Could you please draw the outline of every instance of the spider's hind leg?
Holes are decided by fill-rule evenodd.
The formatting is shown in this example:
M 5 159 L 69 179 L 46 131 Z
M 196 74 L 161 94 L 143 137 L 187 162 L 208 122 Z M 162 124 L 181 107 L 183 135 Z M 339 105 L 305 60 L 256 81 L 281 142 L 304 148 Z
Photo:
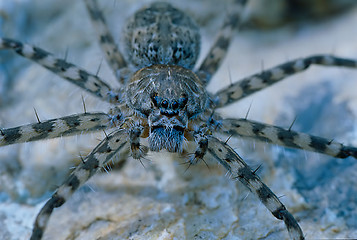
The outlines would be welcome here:
M 231 42 L 234 31 L 237 29 L 240 23 L 241 19 L 240 20 L 245 5 L 248 0 L 234 0 L 235 4 L 229 8 L 230 12 L 225 19 L 223 25 L 222 25 L 214 43 L 205 58 L 203 62 L 199 67 L 197 71 L 198 74 L 204 78 L 206 86 L 208 84 L 213 75 L 218 69 L 227 52 L 229 46 Z
M 125 83 L 125 76 L 129 73 L 129 69 L 127 68 L 127 64 L 123 56 L 119 50 L 110 31 L 108 27 L 104 16 L 98 5 L 96 0 L 85 0 L 86 5 L 89 15 L 94 26 L 98 37 L 98 41 L 102 50 L 105 55 L 107 61 L 118 80 L 123 84 Z

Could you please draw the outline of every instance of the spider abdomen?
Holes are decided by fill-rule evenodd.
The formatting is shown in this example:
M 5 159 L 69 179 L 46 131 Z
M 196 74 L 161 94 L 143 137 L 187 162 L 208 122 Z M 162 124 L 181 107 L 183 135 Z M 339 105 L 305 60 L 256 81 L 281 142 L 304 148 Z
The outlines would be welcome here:
M 183 12 L 171 6 L 170 4 L 162 2 L 152 3 L 149 7 L 140 10 L 135 13 L 133 17 L 129 19 L 124 31 L 124 40 L 126 53 L 129 60 L 132 64 L 140 68 L 152 65 L 159 64 L 178 65 L 192 70 L 198 57 L 200 48 L 200 38 L 199 29 L 190 17 Z

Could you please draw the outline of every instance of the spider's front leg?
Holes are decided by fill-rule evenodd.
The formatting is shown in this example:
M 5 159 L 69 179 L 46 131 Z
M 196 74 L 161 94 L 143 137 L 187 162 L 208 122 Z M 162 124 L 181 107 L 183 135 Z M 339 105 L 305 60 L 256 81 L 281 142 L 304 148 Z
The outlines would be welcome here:
M 99 170 L 103 167 L 111 160 L 122 153 L 125 153 L 127 149 L 127 139 L 128 135 L 127 130 L 120 129 L 107 136 L 83 161 L 74 171 L 69 177 L 56 191 L 41 210 L 36 219 L 32 235 L 30 240 L 37 240 L 41 239 L 43 235 L 52 212 L 56 208 L 61 206 L 72 196 L 74 192 Z
M 233 179 L 237 179 L 245 185 L 250 191 L 254 193 L 273 215 L 278 219 L 284 221 L 291 239 L 298 240 L 304 239 L 303 233 L 299 225 L 293 216 L 288 211 L 278 198 L 260 179 L 234 150 L 224 142 L 219 140 L 211 135 L 210 134 L 208 128 L 201 128 L 200 130 L 194 133 L 195 140 L 198 144 L 195 154 L 195 160 L 202 159 L 208 154 L 211 156 L 228 170 Z

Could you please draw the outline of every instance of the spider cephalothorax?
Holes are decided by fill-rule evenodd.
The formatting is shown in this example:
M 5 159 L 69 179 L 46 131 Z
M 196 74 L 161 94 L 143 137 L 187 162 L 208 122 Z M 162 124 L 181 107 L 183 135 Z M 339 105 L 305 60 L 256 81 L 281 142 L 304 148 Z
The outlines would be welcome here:
M 0 146 L 18 143 L 80 134 L 86 132 L 108 129 L 112 131 L 82 161 L 46 203 L 36 218 L 31 239 L 41 239 L 53 210 L 64 204 L 79 187 L 110 161 L 117 161 L 116 155 L 125 160 L 129 156 L 140 160 L 145 156 L 148 150 L 155 151 L 183 152 L 185 140 L 196 143 L 196 150 L 192 153 L 189 163 L 194 164 L 205 158 L 214 159 L 228 171 L 228 176 L 243 183 L 267 208 L 277 219 L 283 220 L 292 239 L 305 239 L 298 223 L 278 198 L 261 180 L 257 175 L 229 145 L 215 136 L 216 133 L 239 137 L 248 137 L 280 145 L 314 151 L 341 158 L 351 156 L 357 159 L 357 148 L 326 139 L 245 119 L 225 119 L 215 112 L 217 108 L 225 106 L 273 84 L 293 74 L 303 71 L 313 64 L 342 66 L 353 68 L 357 68 L 357 61 L 328 55 L 320 55 L 294 60 L 245 78 L 213 94 L 207 92 L 206 87 L 214 73 L 216 72 L 226 53 L 234 30 L 238 27 L 245 0 L 235 0 L 216 38 L 215 42 L 202 63 L 194 70 L 200 47 L 200 37 L 197 26 L 188 15 L 166 3 L 155 3 L 135 13 L 129 20 L 124 32 L 124 45 L 127 56 L 128 63 L 117 47 L 95 0 L 85 0 L 88 12 L 99 34 L 99 41 L 107 61 L 121 85 L 121 89 L 113 89 L 98 76 L 81 69 L 63 59 L 56 58 L 42 49 L 10 39 L 0 38 L 0 49 L 12 49 L 17 53 L 40 64 L 51 71 L 99 98 L 115 106 L 107 113 L 83 113 L 7 129 L 0 129 Z M 140 142 L 140 138 L 148 138 L 149 146 L 145 146 Z
M 199 78 L 191 71 L 180 66 L 170 65 L 155 65 L 141 69 L 135 73 L 131 80 L 126 92 L 126 99 L 128 106 L 136 111 L 143 117 L 148 119 L 149 137 L 149 146 L 151 151 L 157 151 L 165 149 L 171 152 L 181 152 L 184 139 L 184 133 L 188 131 L 188 125 L 190 121 L 196 118 L 207 109 L 209 99 Z

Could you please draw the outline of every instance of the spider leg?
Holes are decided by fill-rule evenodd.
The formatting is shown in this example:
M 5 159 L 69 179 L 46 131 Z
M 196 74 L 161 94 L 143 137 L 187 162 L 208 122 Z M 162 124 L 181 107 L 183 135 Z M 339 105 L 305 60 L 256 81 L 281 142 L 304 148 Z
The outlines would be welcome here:
M 59 137 L 64 136 L 70 136 L 80 134 L 86 132 L 97 131 L 103 129 L 111 128 L 111 121 L 110 116 L 104 113 L 85 113 L 83 114 L 77 114 L 64 117 L 60 118 L 53 119 L 42 122 L 31 124 L 21 126 L 12 128 L 4 129 L 0 129 L 0 146 L 26 142 L 35 141 L 46 139 L 50 139 Z
M 357 159 L 357 147 L 346 146 L 338 142 L 315 136 L 304 133 L 296 132 L 289 129 L 283 129 L 283 128 L 266 124 L 245 119 L 225 119 L 220 121 L 220 128 L 217 130 L 228 134 L 236 136 L 251 137 L 258 140 L 266 141 L 273 144 L 277 144 L 282 146 L 307 150 L 321 153 L 338 158 L 346 158 L 351 156 Z
M 107 26 L 106 20 L 99 7 L 96 0 L 85 0 L 86 5 L 89 15 L 97 33 L 100 46 L 105 55 L 106 59 L 108 63 L 112 69 L 119 82 L 124 83 L 125 81 L 125 76 L 121 76 L 119 71 L 130 70 L 127 68 L 127 64 L 123 56 L 118 49 L 117 45 L 115 44 L 114 39 L 112 35 Z
M 232 38 L 234 32 L 238 27 L 240 23 L 240 17 L 247 1 L 248 0 L 235 0 L 235 4 L 230 8 L 230 12 L 225 19 L 220 31 L 217 35 L 214 43 L 204 60 L 200 67 L 198 68 L 197 73 L 205 79 L 206 86 L 210 80 L 213 75 L 217 70 L 226 54 Z
M 319 65 L 330 66 L 337 66 L 342 67 L 357 68 L 357 60 L 348 59 L 336 57 L 331 55 L 316 55 L 309 57 L 293 60 L 262 72 L 243 79 L 223 89 L 216 93 L 213 97 L 217 108 L 225 106 L 258 91 L 275 83 L 289 76 L 303 71 L 313 64 Z
M 196 144 L 197 142 L 197 147 L 195 151 L 192 155 L 189 160 L 189 164 L 192 165 L 196 164 L 197 163 L 201 160 L 203 160 L 203 158 L 207 151 L 208 145 L 208 140 L 206 136 L 208 133 L 209 135 L 208 128 L 201 128 L 199 131 L 195 132 L 194 137 Z
M 297 240 L 300 239 L 300 240 L 304 239 L 303 233 L 298 223 L 292 215 L 288 211 L 278 198 L 260 179 L 250 168 L 244 161 L 230 146 L 214 137 L 210 136 L 207 136 L 208 140 L 208 153 L 227 169 L 233 178 L 237 179 L 245 185 L 250 191 L 254 193 L 272 214 L 279 220 L 283 220 L 286 226 L 289 233 L 291 239 Z
M 147 153 L 148 151 L 148 147 L 141 144 L 140 143 L 140 138 L 143 132 L 143 127 L 139 126 L 134 126 L 129 129 L 129 135 L 130 147 L 131 155 L 134 159 L 138 159 L 139 160 L 144 157 Z
M 118 100 L 118 93 L 113 91 L 108 84 L 103 81 L 97 76 L 89 73 L 84 70 L 77 67 L 73 64 L 69 63 L 64 60 L 56 58 L 51 54 L 42 49 L 26 44 L 20 42 L 12 39 L 0 38 L 0 49 L 10 49 L 14 51 L 18 54 L 35 62 L 63 78 L 80 87 L 85 90 L 106 101 L 116 103 L 121 100 Z
M 127 130 L 120 130 L 116 131 L 106 137 L 83 161 L 74 171 L 69 177 L 56 191 L 43 207 L 37 217 L 35 222 L 31 240 L 37 240 L 41 239 L 46 227 L 51 214 L 54 209 L 63 205 L 80 186 L 81 186 L 91 177 L 115 156 L 122 151 L 126 150 L 127 139 Z

